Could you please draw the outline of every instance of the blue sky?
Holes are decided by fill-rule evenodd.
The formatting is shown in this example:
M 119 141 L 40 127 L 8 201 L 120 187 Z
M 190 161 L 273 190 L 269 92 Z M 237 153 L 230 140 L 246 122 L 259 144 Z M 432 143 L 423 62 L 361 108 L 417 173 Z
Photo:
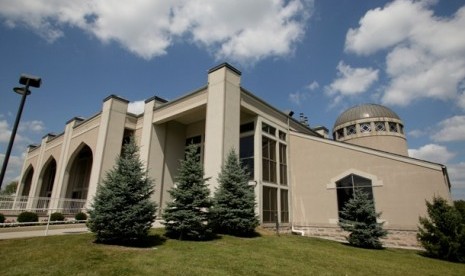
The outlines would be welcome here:
M 308 0 L 244 0 L 232 1 L 220 0 L 128 1 L 0 0 L 0 163 L 3 158 L 20 99 L 11 89 L 17 85 L 21 72 L 43 77 L 42 88 L 32 90 L 32 95 L 28 97 L 8 169 L 6 183 L 18 177 L 27 144 L 40 143 L 42 136 L 50 132 L 62 133 L 66 121 L 76 116 L 88 117 L 98 112 L 106 95 L 115 94 L 132 101 L 136 109 L 139 102 L 154 95 L 168 99 L 174 99 L 206 84 L 208 68 L 227 61 L 242 72 L 242 86 L 276 107 L 307 115 L 312 126 L 324 125 L 331 130 L 338 115 L 353 105 L 370 102 L 386 105 L 400 115 L 405 123 L 410 156 L 448 165 L 454 199 L 465 199 L 465 0 L 392 1 Z

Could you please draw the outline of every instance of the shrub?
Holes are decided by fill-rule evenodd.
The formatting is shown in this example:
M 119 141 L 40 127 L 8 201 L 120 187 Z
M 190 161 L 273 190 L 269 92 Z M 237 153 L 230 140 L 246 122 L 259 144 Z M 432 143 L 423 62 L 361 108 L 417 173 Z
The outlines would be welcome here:
M 420 217 L 419 233 L 417 235 L 417 239 L 425 249 L 428 255 L 432 257 L 458 262 L 465 262 L 465 225 L 462 221 L 461 213 L 454 207 L 448 204 L 448 203 L 445 199 L 438 197 L 434 197 L 432 203 L 426 201 L 428 217 Z
M 169 191 L 172 199 L 164 210 L 163 216 L 167 236 L 173 238 L 196 240 L 205 240 L 211 238 L 213 234 L 212 224 L 210 222 L 209 208 L 211 207 L 211 200 L 209 196 L 210 192 L 205 180 L 203 168 L 195 145 L 190 145 L 187 147 L 185 160 L 181 160 L 181 163 L 176 180 L 177 185 Z
M 255 196 L 253 188 L 248 183 L 249 178 L 241 164 L 237 155 L 234 150 L 231 150 L 221 171 L 218 178 L 219 186 L 215 193 L 212 214 L 213 222 L 216 232 L 238 236 L 251 236 L 255 234 L 255 229 L 259 223 L 258 219 L 255 213 Z
M 0 214 L 0 223 L 4 223 L 5 221 L 5 217 L 1 212 Z
M 75 215 L 75 220 L 79 221 L 86 220 L 87 220 L 87 214 L 82 212 L 80 212 Z
M 152 224 L 155 219 L 156 205 L 150 198 L 154 190 L 152 180 L 147 177 L 147 174 L 139 157 L 138 148 L 132 137 L 128 144 L 124 145 L 122 154 L 117 160 L 116 165 L 107 173 L 102 185 L 98 186 L 94 202 L 89 212 L 89 220 L 86 222 L 90 230 L 95 233 L 97 242 L 125 244 L 139 241 L 147 237 Z
M 20 213 L 17 218 L 17 221 L 21 223 L 22 222 L 38 222 L 38 215 L 35 213 L 27 211 Z
M 350 233 L 347 239 L 350 244 L 358 247 L 367 248 L 378 249 L 382 248 L 382 244 L 380 238 L 387 235 L 387 231 L 382 228 L 382 223 L 378 223 L 376 219 L 380 217 L 381 213 L 376 213 L 373 201 L 369 199 L 368 195 L 357 188 L 354 193 L 354 197 L 348 201 L 341 212 L 341 220 L 340 224 L 341 228 Z
M 58 212 L 55 212 L 50 215 L 50 221 L 64 221 L 65 219 L 64 215 L 62 213 Z

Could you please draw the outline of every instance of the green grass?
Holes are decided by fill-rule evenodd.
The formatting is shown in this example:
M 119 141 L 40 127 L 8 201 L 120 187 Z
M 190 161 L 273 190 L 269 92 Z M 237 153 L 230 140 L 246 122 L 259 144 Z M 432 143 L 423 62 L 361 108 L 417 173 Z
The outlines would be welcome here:
M 465 264 L 458 264 L 424 257 L 416 251 L 396 249 L 370 250 L 356 248 L 336 242 L 304 237 L 288 235 L 276 236 L 265 233 L 255 238 L 239 238 L 224 236 L 212 241 L 204 242 L 194 242 L 165 239 L 162 235 L 164 231 L 160 229 L 152 232 L 148 243 L 140 247 L 131 247 L 96 244 L 92 234 L 85 234 L 18 239 L 12 240 L 0 240 L 1 275 L 159 275 L 336 275 L 465 275 Z

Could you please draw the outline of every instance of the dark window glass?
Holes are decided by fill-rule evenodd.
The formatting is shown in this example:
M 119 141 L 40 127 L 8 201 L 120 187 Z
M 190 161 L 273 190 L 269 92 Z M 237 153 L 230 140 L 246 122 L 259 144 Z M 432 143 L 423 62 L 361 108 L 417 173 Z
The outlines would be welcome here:
M 286 133 L 281 131 L 279 131 L 279 139 L 283 140 L 284 142 L 286 139 Z
M 286 145 L 285 145 L 281 143 L 279 145 L 279 151 L 280 169 L 280 184 L 285 185 L 287 185 L 287 160 L 286 149 Z
M 264 136 L 262 138 L 262 162 L 263 180 L 268 182 L 275 183 L 277 182 L 276 175 L 277 174 L 276 169 L 276 162 L 277 164 L 276 155 L 276 141 L 275 141 Z
M 289 205 L 288 194 L 288 190 L 280 190 L 280 194 L 281 206 L 281 222 L 284 223 L 288 223 L 289 221 Z
M 249 122 L 251 123 L 247 123 L 240 126 L 240 133 L 246 133 L 244 132 L 254 131 L 254 122 Z
M 373 199 L 372 184 L 371 180 L 354 174 L 351 174 L 336 182 L 338 209 L 339 215 L 349 200 L 353 197 L 355 189 L 360 190 L 366 193 L 371 201 Z
M 268 186 L 263 186 L 263 222 L 266 223 L 271 223 L 276 222 L 277 210 L 278 212 L 277 205 L 277 188 L 267 187 Z
M 187 146 L 192 145 L 196 145 L 197 147 L 197 153 L 198 159 L 197 161 L 201 162 L 202 153 L 202 149 L 201 145 L 202 141 L 200 134 L 199 136 L 190 137 L 186 139 L 185 144 L 187 150 Z
M 276 129 L 273 127 L 272 127 L 265 123 L 262 123 L 262 131 L 269 134 L 273 136 L 275 136 L 276 132 Z
M 248 136 L 244 137 L 240 137 L 240 160 L 243 166 L 249 174 L 249 179 L 253 179 L 254 177 L 254 136 Z

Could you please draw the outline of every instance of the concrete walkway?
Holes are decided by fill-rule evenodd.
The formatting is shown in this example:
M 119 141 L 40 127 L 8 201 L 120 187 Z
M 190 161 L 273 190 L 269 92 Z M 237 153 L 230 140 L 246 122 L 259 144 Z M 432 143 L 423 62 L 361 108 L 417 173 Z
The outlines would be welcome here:
M 88 229 L 85 224 L 67 224 L 62 225 L 51 225 L 47 231 L 46 226 L 34 226 L 16 227 L 0 228 L 0 240 L 7 239 L 26 238 L 31 237 L 35 237 L 57 235 L 63 235 L 72 234 L 89 233 Z

